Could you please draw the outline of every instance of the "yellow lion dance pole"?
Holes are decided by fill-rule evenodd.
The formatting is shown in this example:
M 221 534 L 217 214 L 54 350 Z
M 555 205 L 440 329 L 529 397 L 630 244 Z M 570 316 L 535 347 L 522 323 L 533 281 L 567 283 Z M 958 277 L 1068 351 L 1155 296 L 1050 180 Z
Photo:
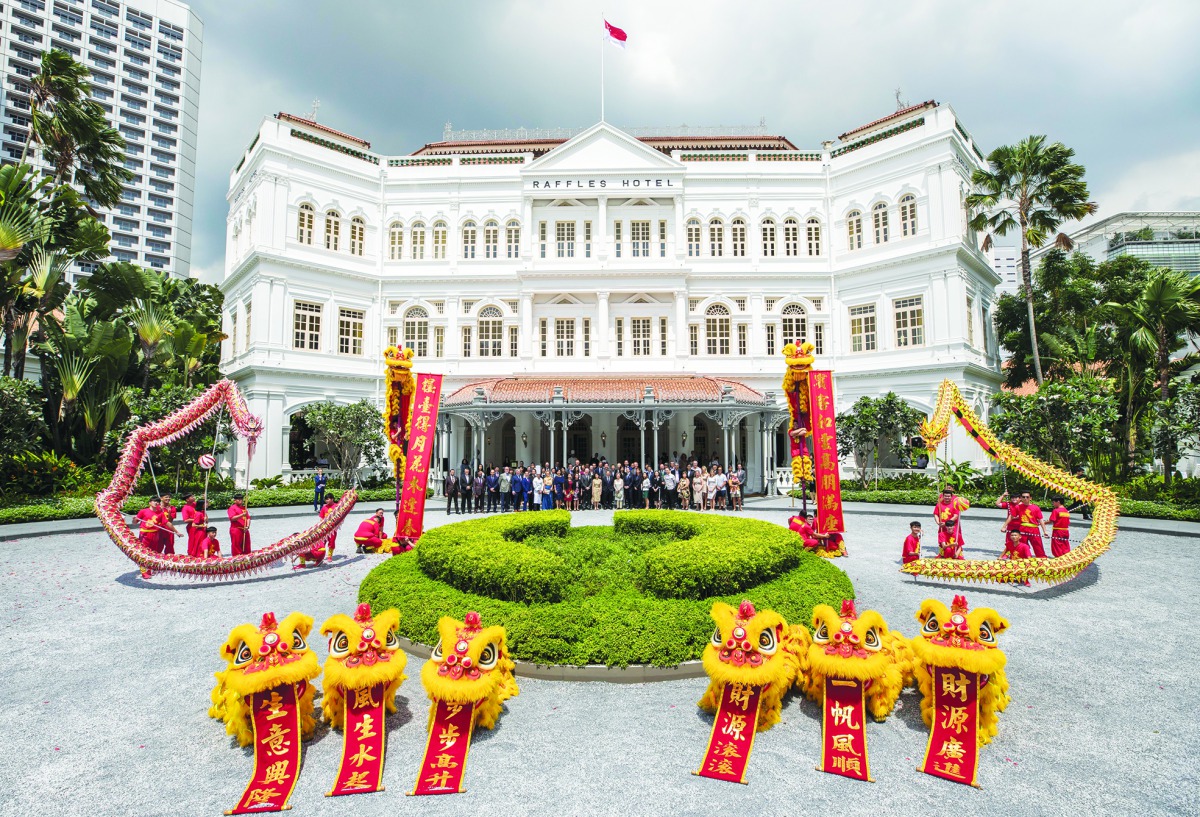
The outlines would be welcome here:
M 383 415 L 388 446 L 388 455 L 393 464 L 396 493 L 396 511 L 399 511 L 402 487 L 406 466 L 405 447 L 410 434 L 412 399 L 415 385 L 412 370 L 414 353 L 413 349 L 390 346 L 384 351 L 385 373 L 385 408 Z

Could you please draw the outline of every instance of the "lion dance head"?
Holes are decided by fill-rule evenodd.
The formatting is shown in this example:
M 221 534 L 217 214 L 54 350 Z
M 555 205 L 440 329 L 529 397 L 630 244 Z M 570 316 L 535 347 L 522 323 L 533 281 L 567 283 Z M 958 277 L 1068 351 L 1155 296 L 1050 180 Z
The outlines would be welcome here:
M 483 627 L 478 612 L 468 612 L 462 622 L 448 616 L 438 620 L 439 639 L 421 673 L 422 682 L 431 701 L 430 718 L 432 724 L 438 701 L 463 704 L 475 703 L 474 724 L 492 729 L 502 711 L 503 701 L 520 694 L 513 672 L 515 665 L 507 653 L 505 629 L 501 626 Z
M 400 614 L 395 608 L 373 615 L 369 603 L 358 604 L 353 617 L 342 614 L 334 615 L 322 625 L 321 633 L 328 636 L 329 655 L 324 665 L 325 680 L 322 707 L 326 718 L 334 728 L 341 728 L 344 720 L 343 702 L 346 696 L 358 690 L 367 689 L 383 684 L 384 688 L 383 698 L 387 713 L 396 711 L 395 694 L 403 680 L 407 657 L 400 647 L 398 631 Z

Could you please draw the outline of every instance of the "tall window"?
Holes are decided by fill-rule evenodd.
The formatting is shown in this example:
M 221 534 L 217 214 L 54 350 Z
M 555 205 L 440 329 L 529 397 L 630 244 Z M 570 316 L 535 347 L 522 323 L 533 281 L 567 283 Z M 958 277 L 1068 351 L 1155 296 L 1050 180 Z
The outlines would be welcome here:
M 690 257 L 698 257 L 700 254 L 701 242 L 701 225 L 698 219 L 689 219 L 686 225 L 687 241 L 687 255 Z
M 445 351 L 445 326 L 434 326 L 434 356 L 438 358 L 444 357 Z
M 776 333 L 774 324 L 765 324 L 766 350 L 767 356 L 772 356 L 775 354 L 776 344 Z
M 776 253 L 776 225 L 773 219 L 765 219 L 761 224 L 762 253 L 763 257 L 775 257 Z
M 729 309 L 721 304 L 712 304 L 706 311 L 705 328 L 707 354 L 712 355 L 730 355 L 731 322 Z
M 632 352 L 632 356 L 650 356 L 650 346 L 651 318 L 630 318 L 630 332 Z
M 584 221 L 584 258 L 592 258 L 592 221 Z
M 488 220 L 484 226 L 484 257 L 491 259 L 498 258 L 499 236 L 499 223 L 493 220 Z
M 724 224 L 719 218 L 712 218 L 709 223 L 709 231 L 710 253 L 711 257 L 722 257 L 724 254 Z
M 308 303 L 297 301 L 294 305 L 294 335 L 293 348 L 299 350 L 305 350 L 320 351 L 320 345 L 322 308 L 320 304 Z
M 514 358 L 518 357 L 519 351 L 519 335 L 517 326 L 509 326 L 509 355 Z
M 520 251 L 520 223 L 514 220 L 510 220 L 506 225 L 506 239 L 507 257 L 515 259 L 519 257 Z
M 575 353 L 575 320 L 571 318 L 555 318 L 555 327 L 556 355 L 560 357 L 573 357 Z
M 735 218 L 731 223 L 731 255 L 735 257 L 745 257 L 746 253 L 746 228 L 745 221 L 740 218 Z
M 622 256 L 622 222 L 618 220 L 619 221 L 614 221 L 614 257 L 619 258 Z
M 395 261 L 401 260 L 403 252 L 404 238 L 404 232 L 403 227 L 400 223 L 396 222 L 389 227 L 389 259 Z
M 661 317 L 659 323 L 660 354 L 665 357 L 668 353 L 667 329 L 668 323 L 668 319 L 665 317 Z
M 411 229 L 412 260 L 423 260 L 425 253 L 426 231 L 424 222 L 413 222 Z
M 575 221 L 559 221 L 555 223 L 556 229 L 556 235 L 557 257 L 562 258 L 573 258 L 575 254 Z
M 798 246 L 798 239 L 799 227 L 797 219 L 793 218 L 789 218 L 784 220 L 784 244 L 785 256 L 790 257 L 796 257 L 799 255 Z
M 325 216 L 325 245 L 326 249 L 335 250 L 339 250 L 340 234 L 340 224 L 341 218 L 339 213 L 334 210 L 329 210 Z
M 245 307 L 244 349 L 249 350 L 251 341 L 252 319 L 252 302 L 246 302 Z
M 699 354 L 699 324 L 689 324 L 689 350 L 691 355 L 695 356 Z
M 584 357 L 591 357 L 591 322 L 589 318 L 582 318 L 582 352 Z
M 824 355 L 824 324 L 816 323 L 813 327 L 814 354 L 819 355 Z
M 619 357 L 624 355 L 624 321 L 620 318 L 616 318 L 614 323 L 616 343 L 616 355 Z
M 792 303 L 785 306 L 782 311 L 781 330 L 781 341 L 784 346 L 790 343 L 801 344 L 807 339 L 807 325 L 806 312 L 801 305 Z
M 404 346 L 414 350 L 419 357 L 426 357 L 428 350 L 428 344 L 429 324 L 427 311 L 421 307 L 412 307 L 405 313 L 403 325 L 403 340 Z
M 479 345 L 479 357 L 500 357 L 502 353 L 503 330 L 502 321 L 502 314 L 499 308 L 491 305 L 480 310 L 478 323 L 479 331 L 478 345 Z
M 650 235 L 650 221 L 631 221 L 630 226 L 632 257 L 649 257 Z
M 465 326 L 461 328 L 462 354 L 463 359 L 472 357 L 473 331 L 473 327 L 469 326 Z
M 659 235 L 660 257 L 665 258 L 667 254 L 667 220 L 659 220 Z
M 809 218 L 806 223 L 806 235 L 808 255 L 814 257 L 822 255 L 821 238 L 821 228 L 820 221 L 815 218 Z
M 350 233 L 350 251 L 352 255 L 362 256 L 364 254 L 365 236 L 365 223 L 363 219 L 359 217 L 355 217 L 351 220 Z
M 363 352 L 363 335 L 365 312 L 360 310 L 341 308 L 339 312 L 339 354 L 361 356 Z
M 400 340 L 399 333 L 399 327 L 395 326 L 389 326 L 387 329 L 387 346 L 396 346 Z
M 538 226 L 539 253 L 539 257 L 543 259 L 547 257 L 547 222 L 541 221 Z
M 874 240 L 876 244 L 887 243 L 889 236 L 888 214 L 886 205 L 881 202 L 874 205 L 872 210 L 874 233 Z
M 923 301 L 921 296 L 897 299 L 894 303 L 897 348 L 923 346 L 924 340 Z
M 548 354 L 548 322 L 546 318 L 541 318 L 539 324 L 540 357 L 546 357 Z
M 846 223 L 847 227 L 848 249 L 855 250 L 862 248 L 862 220 L 860 211 L 855 210 L 848 213 Z
M 298 228 L 297 239 L 300 243 L 312 245 L 313 240 L 313 236 L 315 216 L 315 212 L 312 206 L 306 203 L 299 206 L 298 215 Z
M 467 259 L 472 259 L 476 257 L 476 252 L 477 230 L 476 224 L 472 219 L 463 224 L 462 233 L 462 258 Z
M 900 216 L 902 237 L 910 237 L 915 235 L 917 230 L 917 207 L 915 197 L 911 194 L 907 194 L 900 199 L 899 206 L 899 212 Z
M 975 341 L 973 299 L 971 296 L 966 296 L 966 338 L 969 345 L 974 346 L 976 345 Z
M 228 356 L 232 357 L 237 354 L 238 322 L 236 310 L 229 313 L 228 320 L 229 331 L 228 336 Z
M 849 309 L 852 352 L 867 352 L 876 350 L 876 323 L 875 306 L 871 304 L 853 307 Z

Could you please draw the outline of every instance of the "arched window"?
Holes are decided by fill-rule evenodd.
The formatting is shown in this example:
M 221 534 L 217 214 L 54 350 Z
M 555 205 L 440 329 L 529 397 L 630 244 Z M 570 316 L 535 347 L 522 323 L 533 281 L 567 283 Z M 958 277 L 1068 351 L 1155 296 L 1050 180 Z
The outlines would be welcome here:
M 444 260 L 447 256 L 447 239 L 448 231 L 446 223 L 440 220 L 433 224 L 432 251 L 432 256 L 434 260 Z
M 731 322 L 729 309 L 721 304 L 713 304 L 708 307 L 705 314 L 706 342 L 706 347 L 708 355 L 730 355 Z
M 694 218 L 688 220 L 686 225 L 688 253 L 686 254 L 690 257 L 699 257 L 701 248 L 701 224 L 699 220 Z
M 806 312 L 801 305 L 793 303 L 785 306 L 782 311 L 781 330 L 781 341 L 783 345 L 790 343 L 801 344 L 807 337 L 807 331 Z
M 424 260 L 426 237 L 426 230 L 424 222 L 418 221 L 412 224 L 411 231 L 412 256 L 413 260 Z
M 300 205 L 298 213 L 298 225 L 297 240 L 301 243 L 311 245 L 313 241 L 315 214 L 314 208 L 308 203 Z
M 487 306 L 479 312 L 478 329 L 479 357 L 500 357 L 502 352 L 502 337 L 503 333 L 502 316 L 500 309 L 494 306 Z
M 352 255 L 362 256 L 364 254 L 365 236 L 365 221 L 360 217 L 355 217 L 351 219 L 350 232 L 350 251 Z
M 917 230 L 917 207 L 915 197 L 911 194 L 907 194 L 900 199 L 900 214 L 902 234 L 903 237 L 910 237 L 915 235 Z
M 746 225 L 744 220 L 740 218 L 735 218 L 731 223 L 731 255 L 735 257 L 745 257 L 746 253 Z
M 799 230 L 797 218 L 787 218 L 784 222 L 784 241 L 785 255 L 788 257 L 796 257 L 799 255 L 798 248 L 798 234 Z
M 876 244 L 886 243 L 889 237 L 887 205 L 881 202 L 873 206 L 872 211 L 874 231 L 874 240 Z
M 862 219 L 860 211 L 854 210 L 849 213 L 846 220 L 847 227 L 848 249 L 855 250 L 862 248 Z
M 776 253 L 776 222 L 772 219 L 768 218 L 763 220 L 761 227 L 762 247 L 762 253 L 763 257 L 775 257 Z
M 711 257 L 722 257 L 724 254 L 724 225 L 720 218 L 712 218 L 709 223 L 709 230 L 710 252 Z
M 403 225 L 398 222 L 393 222 L 389 227 L 389 260 L 396 261 L 401 260 L 403 254 L 404 238 L 404 232 Z
M 404 315 L 403 330 L 403 346 L 414 350 L 417 356 L 423 358 L 427 356 L 428 348 L 429 324 L 428 313 L 423 307 L 411 307 Z
M 493 259 L 498 258 L 499 234 L 499 226 L 497 221 L 493 220 L 488 220 L 484 226 L 484 242 L 485 258 Z
M 507 257 L 514 259 L 519 257 L 520 253 L 520 248 L 521 234 L 519 221 L 511 220 L 506 223 L 506 239 Z
M 340 229 L 341 215 L 335 210 L 328 210 L 325 215 L 325 248 L 335 251 L 339 249 L 340 237 Z
M 471 219 L 463 224 L 462 233 L 462 257 L 465 259 L 473 259 L 476 255 L 477 229 L 476 223 Z
M 821 225 L 819 220 L 815 218 L 809 218 L 806 223 L 806 236 L 808 255 L 813 257 L 822 255 L 821 240 Z

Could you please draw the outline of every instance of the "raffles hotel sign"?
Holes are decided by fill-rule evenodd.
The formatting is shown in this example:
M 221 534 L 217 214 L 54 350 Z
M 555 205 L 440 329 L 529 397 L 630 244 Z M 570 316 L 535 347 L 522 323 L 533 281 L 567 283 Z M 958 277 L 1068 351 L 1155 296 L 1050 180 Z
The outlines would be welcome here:
M 587 191 L 620 193 L 635 190 L 641 191 L 658 190 L 675 192 L 682 188 L 682 181 L 677 178 L 647 177 L 631 177 L 613 178 L 570 178 L 548 179 L 526 179 L 526 189 L 532 191 L 551 191 L 566 192 Z

